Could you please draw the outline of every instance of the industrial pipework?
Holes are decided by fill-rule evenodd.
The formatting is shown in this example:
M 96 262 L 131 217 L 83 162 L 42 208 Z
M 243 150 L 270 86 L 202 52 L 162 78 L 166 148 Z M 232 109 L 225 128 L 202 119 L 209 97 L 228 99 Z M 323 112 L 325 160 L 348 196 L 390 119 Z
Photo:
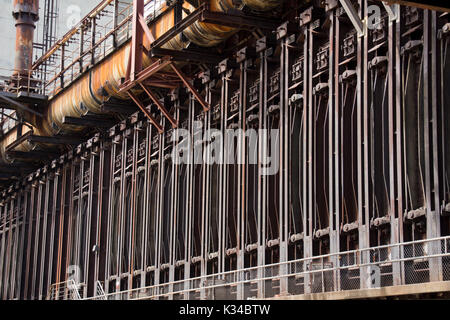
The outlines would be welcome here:
M 120 93 L 120 85 L 126 75 L 131 47 L 130 42 L 115 52 L 104 61 L 79 78 L 66 89 L 57 94 L 50 102 L 44 113 L 44 117 L 40 118 L 33 114 L 25 114 L 24 118 L 34 126 L 34 135 L 52 136 L 83 131 L 83 127 L 64 124 L 64 118 L 69 117 L 80 118 L 89 113 L 102 114 L 101 105 L 112 98 L 123 100 L 129 99 L 126 93 Z M 203 47 L 211 47 L 220 43 L 240 29 L 197 21 L 183 32 L 184 37 L 189 41 L 184 43 L 178 35 L 163 47 L 174 50 L 180 50 L 188 46 L 190 42 Z M 34 24 L 38 17 L 38 1 L 21 1 L 15 0 L 18 21 L 28 21 L 27 25 L 19 22 L 18 37 L 29 40 L 26 46 L 16 46 L 17 50 L 16 67 L 24 72 L 30 68 L 31 63 L 32 43 Z M 255 11 L 268 11 L 282 4 L 283 0 L 262 1 L 258 0 L 245 0 L 237 6 L 233 0 L 210 0 L 209 7 L 212 12 L 226 12 L 231 9 L 243 10 L 244 5 Z M 173 7 L 170 11 L 164 3 L 163 14 L 149 26 L 156 40 L 175 25 L 175 13 Z M 11 143 L 12 136 L 16 136 L 16 132 L 11 132 L 0 144 L 0 161 L 8 162 L 5 152 L 7 144 Z M 197 9 L 186 1 L 183 5 L 183 17 Z M 144 54 L 143 59 L 143 67 L 147 67 L 156 60 L 150 58 Z M 17 147 L 22 150 L 30 150 L 34 148 L 27 141 Z M 146 49 L 150 50 L 149 40 L 145 36 L 143 44 Z M 24 32 L 27 37 L 19 37 Z
M 75 117 L 80 117 L 89 113 L 101 114 L 101 104 L 113 97 L 119 99 L 128 99 L 127 95 L 119 92 L 122 79 L 125 78 L 132 43 L 128 44 L 117 51 L 109 58 L 100 64 L 55 98 L 50 104 L 44 115 L 43 122 L 33 121 L 42 133 L 51 136 L 57 134 L 79 131 L 83 128 L 63 124 L 63 119 L 68 116 Z M 225 40 L 238 29 L 208 23 L 196 22 L 182 33 L 191 42 L 204 47 L 214 46 Z M 149 27 L 156 40 L 175 25 L 174 10 L 165 10 L 162 16 Z M 236 7 L 231 0 L 210 0 L 210 11 L 225 12 L 231 9 L 242 9 L 243 5 Z M 256 10 L 268 10 L 273 9 L 275 4 L 280 5 L 283 0 L 269 1 L 266 6 L 262 6 L 261 1 L 245 0 L 245 4 L 250 8 Z M 165 47 L 175 50 L 181 50 L 189 44 L 180 41 L 179 37 L 169 42 Z M 183 11 L 184 17 L 196 8 L 190 4 L 186 2 L 182 6 L 187 10 Z M 143 60 L 143 67 L 147 67 L 156 60 L 144 55 Z M 146 49 L 150 50 L 150 44 L 146 36 L 143 43 Z
M 13 0 L 13 10 L 12 14 L 15 21 L 16 33 L 14 68 L 11 78 L 12 82 L 18 91 L 25 91 L 29 89 L 30 79 L 32 71 L 33 55 L 33 48 L 34 32 L 36 27 L 36 23 L 39 19 L 39 0 Z M 0 143 L 0 163 L 6 163 L 10 162 L 6 154 L 5 150 L 7 146 L 14 142 L 17 138 L 18 129 L 16 128 L 7 133 Z M 17 151 L 30 151 L 34 147 L 27 143 L 23 143 L 16 148 Z M 30 118 L 30 114 L 21 111 L 17 113 L 25 119 Z M 22 135 L 31 130 L 31 126 L 25 126 L 22 131 Z
M 39 20 L 39 0 L 13 0 L 13 16 L 15 21 L 16 33 L 15 58 L 14 71 L 14 75 L 19 75 L 27 77 L 32 66 L 33 52 L 33 47 L 34 31 L 36 27 L 35 23 Z

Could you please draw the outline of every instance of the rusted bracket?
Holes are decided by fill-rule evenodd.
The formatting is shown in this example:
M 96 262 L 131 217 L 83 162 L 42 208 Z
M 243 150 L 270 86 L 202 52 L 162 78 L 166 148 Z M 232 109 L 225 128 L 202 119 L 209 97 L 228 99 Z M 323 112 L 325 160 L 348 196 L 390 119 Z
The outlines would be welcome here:
M 1 99 L 8 103 L 12 108 L 17 110 L 18 109 L 37 115 L 37 116 L 42 118 L 43 116 L 42 114 L 34 110 L 33 110 L 22 104 L 9 98 L 2 94 L 0 94 L 0 99 Z
M 33 143 L 53 144 L 56 145 L 68 145 L 77 146 L 81 144 L 82 144 L 83 140 L 81 139 L 74 138 L 70 137 L 64 137 L 54 136 L 56 137 L 38 136 L 32 135 L 27 138 L 28 142 Z
M 147 94 L 150 98 L 155 104 L 158 108 L 169 121 L 174 129 L 178 127 L 178 122 L 174 119 L 163 105 L 162 105 L 153 92 L 141 83 L 140 85 L 141 87 Z
M 166 59 L 159 59 L 159 60 L 140 72 L 137 76 L 135 80 L 135 81 L 128 80 L 123 83 L 121 88 L 120 88 L 119 92 L 124 92 L 128 91 L 134 87 L 137 83 L 140 83 L 146 80 L 151 76 L 155 74 L 166 67 L 171 64 L 171 61 Z
M 198 50 L 191 50 L 187 49 L 179 50 L 174 50 L 162 48 L 154 48 L 149 52 L 152 57 L 161 57 L 170 56 L 173 61 L 184 61 L 192 63 L 207 64 L 217 64 L 224 60 L 226 57 L 219 54 L 208 53 L 206 50 L 202 51 Z
M 63 124 L 83 127 L 98 128 L 109 128 L 115 125 L 115 120 L 102 118 L 87 116 L 85 116 L 81 118 L 71 117 L 64 117 L 63 120 Z
M 185 18 L 179 22 L 172 28 L 162 35 L 152 43 L 152 48 L 161 48 L 165 44 L 196 22 L 201 18 L 203 12 L 208 9 L 207 3 L 203 3 L 194 11 Z
M 399 5 L 390 5 L 383 1 L 382 3 L 387 13 L 388 13 L 390 23 L 391 22 L 396 21 L 399 17 Z
M 210 110 L 210 106 L 197 91 L 191 84 L 187 79 L 185 75 L 183 74 L 181 70 L 172 63 L 170 65 L 171 67 L 178 76 L 200 104 L 201 104 L 205 112 L 209 111 Z
M 6 153 L 7 152 L 11 152 L 15 150 L 16 148 L 17 147 L 26 141 L 27 141 L 30 136 L 34 134 L 32 133 L 34 132 L 30 131 L 25 134 L 19 137 L 12 143 L 5 148 Z
M 260 17 L 249 15 L 244 14 L 241 12 L 237 13 L 229 12 L 223 12 L 204 10 L 199 21 L 201 22 L 214 24 L 231 27 L 247 30 L 251 30 L 255 28 L 266 30 L 275 30 L 281 24 L 281 20 L 276 20 L 264 17 Z
M 162 134 L 164 131 L 162 127 L 151 114 L 147 109 L 141 102 L 132 92 L 129 91 L 127 92 L 130 97 L 136 104 L 140 109 L 146 116 L 150 121 L 157 129 L 160 134 Z
M 170 66 L 184 84 L 202 106 L 205 112 L 210 110 L 210 106 L 196 90 L 185 75 L 173 63 L 171 57 L 165 57 L 157 61 L 142 71 L 142 57 L 144 52 L 143 43 L 144 33 L 153 48 L 158 47 L 171 39 L 175 34 L 180 32 L 200 18 L 202 12 L 206 11 L 207 5 L 203 5 L 187 18 L 179 24 L 175 26 L 172 30 L 156 40 L 147 25 L 143 16 L 144 12 L 144 0 L 133 0 L 133 24 L 132 47 L 129 58 L 129 62 L 126 74 L 126 78 L 119 91 L 126 92 L 139 108 L 147 117 L 160 133 L 163 133 L 163 129 L 159 123 L 153 118 L 149 111 L 142 103 L 135 94 L 129 91 L 137 86 L 143 89 L 160 111 L 168 120 L 171 124 L 173 128 L 177 128 L 178 124 L 177 120 L 173 118 L 167 110 L 159 101 L 155 95 L 146 85 L 152 85 L 152 82 L 147 82 L 149 78 L 168 66 Z M 156 86 L 164 86 L 164 84 L 155 82 Z
M 247 30 L 251 30 L 255 28 L 266 30 L 271 30 L 275 29 L 280 25 L 281 21 L 270 19 L 263 17 L 257 17 L 249 15 L 245 15 L 241 11 L 238 15 L 236 12 L 221 12 L 211 11 L 208 2 L 204 2 L 186 17 L 176 24 L 172 28 L 162 35 L 152 43 L 152 48 L 161 48 L 169 41 L 197 22 L 208 23 L 238 28 Z
M 406 6 L 412 6 L 423 9 L 439 11 L 446 12 L 450 12 L 450 3 L 447 1 L 441 1 L 437 3 L 432 3 L 436 1 L 428 1 L 428 3 L 422 3 L 421 1 L 413 0 L 376 0 L 379 1 L 383 1 L 389 4 L 396 4 Z
M 7 152 L 8 156 L 14 159 L 23 159 L 29 161 L 34 161 L 42 159 L 50 159 L 54 158 L 58 156 L 58 153 L 45 150 L 47 151 L 30 151 L 26 152 L 18 151 L 9 151 Z
M 142 84 L 143 84 L 150 87 L 161 88 L 168 89 L 172 90 L 178 88 L 179 86 L 172 81 L 162 80 L 150 80 L 152 79 L 142 82 Z
M 146 22 L 145 19 L 141 13 L 139 16 L 139 21 L 140 25 L 144 32 L 146 36 L 150 43 L 151 44 L 156 41 Z

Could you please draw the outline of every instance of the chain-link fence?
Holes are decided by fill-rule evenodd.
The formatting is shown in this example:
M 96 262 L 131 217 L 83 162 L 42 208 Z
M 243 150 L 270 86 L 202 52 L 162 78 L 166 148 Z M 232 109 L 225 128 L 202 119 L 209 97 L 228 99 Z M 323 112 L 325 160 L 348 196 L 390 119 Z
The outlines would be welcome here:
M 180 281 L 161 284 L 138 289 L 109 294 L 104 294 L 103 298 L 109 300 L 136 299 L 181 299 L 198 300 L 202 299 L 231 300 L 265 299 L 279 296 L 337 292 L 350 290 L 369 289 L 450 280 L 450 237 L 430 240 L 426 240 L 400 244 L 383 246 L 315 257 L 281 263 L 233 271 Z

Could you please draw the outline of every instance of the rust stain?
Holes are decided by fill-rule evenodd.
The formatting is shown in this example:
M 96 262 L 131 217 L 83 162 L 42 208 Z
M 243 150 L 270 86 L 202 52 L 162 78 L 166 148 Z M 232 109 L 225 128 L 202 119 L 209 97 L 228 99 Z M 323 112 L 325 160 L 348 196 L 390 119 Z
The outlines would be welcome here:
M 67 134 L 82 131 L 82 127 L 62 124 L 64 117 L 81 117 L 89 112 L 98 114 L 102 113 L 101 104 L 112 97 L 124 100 L 130 99 L 127 94 L 118 92 L 122 80 L 126 75 L 131 47 L 131 43 L 128 43 L 75 82 L 67 89 L 53 99 L 44 113 L 44 119 L 39 119 L 34 116 L 30 117 L 35 125 L 35 134 L 46 136 L 52 136 L 58 134 Z M 17 21 L 16 68 L 22 72 L 31 68 L 32 56 L 32 42 L 34 31 L 34 23 L 38 18 L 39 1 L 30 0 L 14 0 L 14 15 Z M 165 48 L 176 50 L 184 49 L 190 41 L 200 46 L 209 47 L 214 46 L 223 41 L 239 29 L 207 23 L 197 22 L 183 32 L 184 36 L 188 39 L 188 43 L 183 43 L 180 36 L 174 38 L 166 44 Z M 175 18 L 174 9 L 169 9 L 165 6 L 164 13 L 149 27 L 156 39 L 157 39 L 174 26 Z M 230 9 L 242 9 L 242 5 L 236 7 L 232 0 L 210 0 L 210 10 L 218 12 L 225 12 Z M 246 0 L 245 4 L 255 10 L 268 10 L 283 2 L 280 0 L 263 1 L 259 0 Z M 187 16 L 189 12 L 195 11 L 195 7 L 185 1 L 184 6 L 183 17 Z M 154 61 L 144 54 L 143 59 L 143 67 L 150 66 Z M 145 36 L 143 43 L 147 50 L 151 47 L 149 41 Z M 168 68 L 165 72 L 169 75 L 174 72 Z M 3 140 L 1 147 L 6 146 Z

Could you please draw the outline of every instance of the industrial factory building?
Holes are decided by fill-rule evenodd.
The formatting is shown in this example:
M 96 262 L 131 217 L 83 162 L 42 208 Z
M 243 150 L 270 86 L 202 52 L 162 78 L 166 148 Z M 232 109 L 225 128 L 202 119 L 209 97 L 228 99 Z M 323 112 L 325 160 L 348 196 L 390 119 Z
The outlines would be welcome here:
M 11 0 L 16 33 L 14 70 L 0 78 L 0 300 L 164 300 L 347 299 L 399 297 L 450 297 L 450 6 L 429 6 L 413 1 L 347 0 L 101 0 L 89 2 L 94 8 L 63 36 L 56 35 L 59 0 Z

